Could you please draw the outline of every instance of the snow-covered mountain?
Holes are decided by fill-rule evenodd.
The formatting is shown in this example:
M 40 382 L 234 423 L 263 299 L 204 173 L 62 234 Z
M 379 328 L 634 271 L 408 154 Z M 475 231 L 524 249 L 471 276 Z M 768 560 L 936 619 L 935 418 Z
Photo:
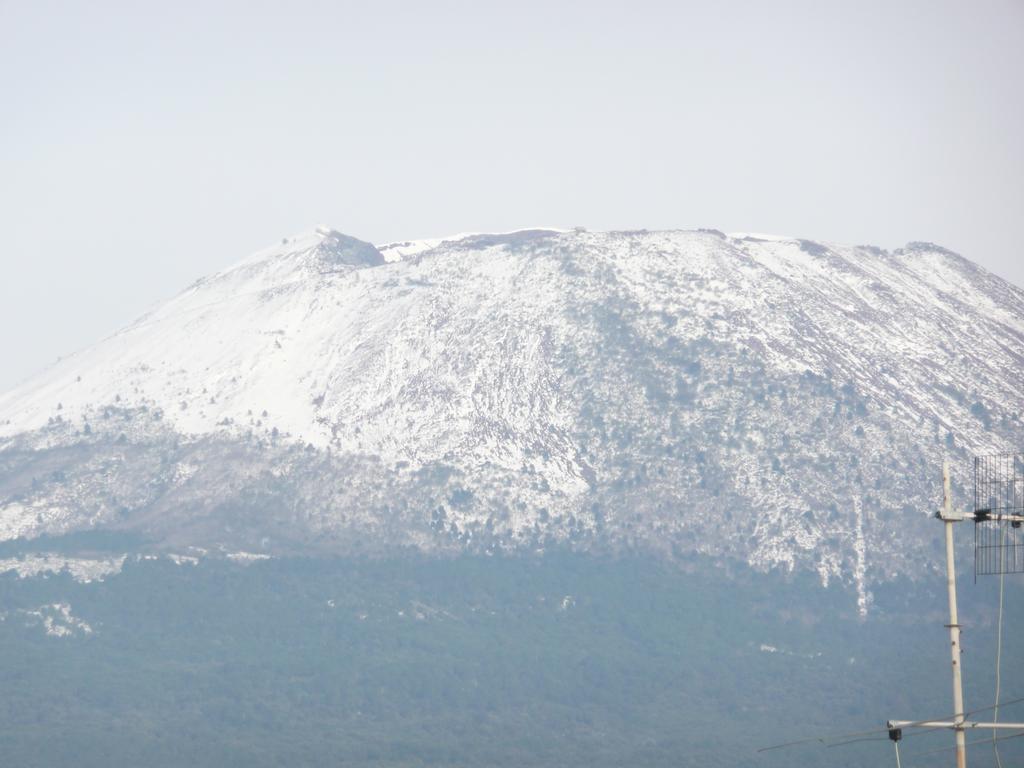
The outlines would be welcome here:
M 0 396 L 0 535 L 7 538 L 99 527 L 138 530 L 159 545 L 235 543 L 252 549 L 349 551 L 411 546 L 424 550 L 539 548 L 556 541 L 583 548 L 644 548 L 680 558 L 698 551 L 763 567 L 814 568 L 822 575 L 864 582 L 918 570 L 938 540 L 926 519 L 936 503 L 936 468 L 943 457 L 1017 448 L 1024 442 L 1024 292 L 937 245 L 913 243 L 897 251 L 712 231 L 607 232 L 533 230 L 374 246 L 326 228 L 292 238 L 198 282 L 123 330 Z

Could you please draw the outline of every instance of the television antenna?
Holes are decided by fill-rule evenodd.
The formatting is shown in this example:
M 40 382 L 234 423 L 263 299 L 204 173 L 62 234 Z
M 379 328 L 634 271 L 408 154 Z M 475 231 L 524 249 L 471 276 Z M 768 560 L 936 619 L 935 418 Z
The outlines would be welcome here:
M 955 733 L 956 768 L 966 768 L 966 732 L 976 730 L 992 730 L 994 743 L 996 730 L 1024 730 L 1024 723 L 970 721 L 966 719 L 963 698 L 961 662 L 960 625 L 958 621 L 953 529 L 955 523 L 971 520 L 975 523 L 975 579 L 980 575 L 999 575 L 1001 580 L 1006 573 L 1024 573 L 1024 542 L 1021 537 L 1021 526 L 1024 521 L 1024 453 L 975 457 L 974 512 L 953 510 L 949 461 L 943 463 L 943 506 L 934 516 L 944 523 L 949 611 L 949 624 L 953 686 L 954 715 L 950 720 L 928 721 L 890 720 L 887 724 L 890 739 L 894 742 L 898 767 L 900 763 L 899 746 L 904 728 L 950 729 Z M 1000 644 L 1001 638 L 1002 587 L 1000 593 Z M 997 672 L 997 703 L 999 681 Z

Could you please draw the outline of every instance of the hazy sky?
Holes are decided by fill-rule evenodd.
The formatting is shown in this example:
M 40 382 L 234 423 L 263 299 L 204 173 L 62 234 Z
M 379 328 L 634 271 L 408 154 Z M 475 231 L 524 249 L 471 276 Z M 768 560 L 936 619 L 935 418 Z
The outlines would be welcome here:
M 584 226 L 594 229 L 710 227 L 897 247 L 911 240 L 933 240 L 1024 286 L 1021 228 L 1024 197 L 1024 0 L 962 2 L 528 2 L 63 2 L 0 0 L 0 297 L 1 389 L 115 330 L 192 281 L 286 236 L 323 223 L 372 242 L 539 225 Z

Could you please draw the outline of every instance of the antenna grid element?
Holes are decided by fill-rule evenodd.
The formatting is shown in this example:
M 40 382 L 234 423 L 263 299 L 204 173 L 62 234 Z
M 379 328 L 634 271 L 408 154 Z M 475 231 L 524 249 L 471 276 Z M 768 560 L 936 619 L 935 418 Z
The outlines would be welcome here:
M 1011 520 L 1006 517 L 1024 517 L 1024 453 L 1005 453 L 976 457 L 974 461 L 975 576 L 1011 573 L 1024 573 L 1024 530 L 1020 520 Z

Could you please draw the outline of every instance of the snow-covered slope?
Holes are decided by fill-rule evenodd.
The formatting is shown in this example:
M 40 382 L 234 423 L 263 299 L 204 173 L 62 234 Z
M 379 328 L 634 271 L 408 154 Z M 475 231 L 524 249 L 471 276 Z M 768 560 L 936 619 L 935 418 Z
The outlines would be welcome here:
M 529 546 L 560 540 L 582 547 L 646 547 L 679 556 L 702 551 L 769 567 L 811 567 L 827 578 L 885 578 L 925 559 L 933 542 L 921 523 L 933 505 L 935 468 L 942 454 L 1010 449 L 1024 438 L 1024 292 L 939 247 L 917 243 L 896 251 L 705 231 L 587 233 L 537 230 L 375 246 L 320 228 L 277 245 L 197 283 L 125 329 L 0 397 L 0 528 L 10 537 L 96 526 L 135 528 L 174 544 L 234 539 L 249 545 L 340 548 L 412 545 L 424 549 Z

